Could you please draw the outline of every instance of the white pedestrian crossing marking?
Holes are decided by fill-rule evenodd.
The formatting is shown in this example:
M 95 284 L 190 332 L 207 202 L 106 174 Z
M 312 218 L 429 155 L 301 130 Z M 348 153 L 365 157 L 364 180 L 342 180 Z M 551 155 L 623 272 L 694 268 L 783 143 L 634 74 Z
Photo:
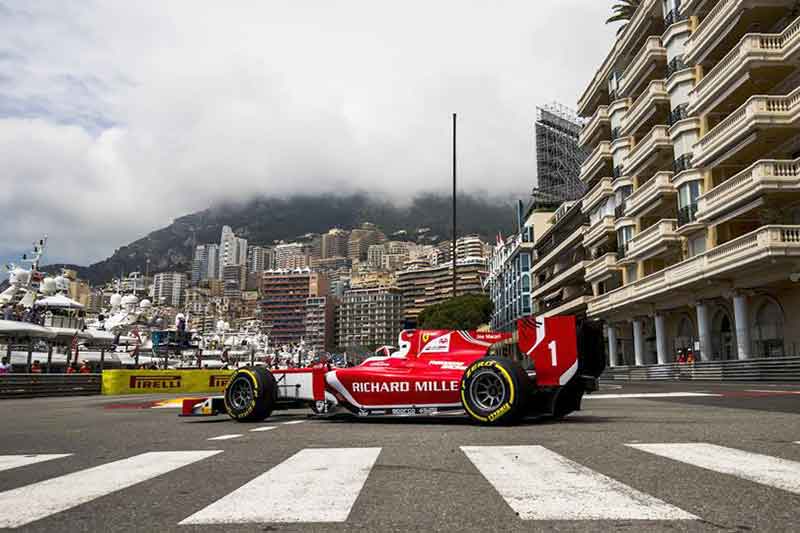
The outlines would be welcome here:
M 284 425 L 289 425 L 300 424 L 306 422 L 306 420 L 295 420 L 291 421 L 287 421 L 282 423 Z
M 0 527 L 18 527 L 150 479 L 222 452 L 218 449 L 209 451 L 184 451 L 150 452 L 50 479 L 0 493 Z
M 657 455 L 717 472 L 734 476 L 761 484 L 800 494 L 800 463 L 789 460 L 707 443 L 659 443 L 657 444 L 628 444 L 627 446 Z
M 206 440 L 213 441 L 219 441 L 235 439 L 243 436 L 243 434 L 225 434 L 223 435 L 217 436 L 215 437 L 209 438 Z
M 541 446 L 461 446 L 464 453 L 522 519 L 531 520 L 589 520 L 612 519 L 669 520 L 698 518 L 693 515 L 570 460 Z
M 42 462 L 70 456 L 71 454 L 30 454 L 28 455 L 0 455 L 0 471 L 2 471 Z
M 253 523 L 341 522 L 345 521 L 380 452 L 380 448 L 330 448 L 326 449 L 305 449 L 212 504 L 183 520 L 181 524 Z
M 263 427 L 259 427 L 248 430 L 251 432 L 260 432 L 267 431 L 275 429 L 275 426 L 261 426 Z

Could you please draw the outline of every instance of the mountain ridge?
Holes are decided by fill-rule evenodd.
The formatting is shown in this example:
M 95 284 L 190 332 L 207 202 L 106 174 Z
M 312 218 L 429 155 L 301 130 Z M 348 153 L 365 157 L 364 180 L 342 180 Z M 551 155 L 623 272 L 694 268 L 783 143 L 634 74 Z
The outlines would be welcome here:
M 222 225 L 230 225 L 238 236 L 248 239 L 248 244 L 270 245 L 279 240 L 289 241 L 307 233 L 323 233 L 334 227 L 350 230 L 364 222 L 373 222 L 389 236 L 402 229 L 412 236 L 420 228 L 430 228 L 429 234 L 445 239 L 451 235 L 452 196 L 433 193 L 415 195 L 407 206 L 402 206 L 360 192 L 341 195 L 296 195 L 284 198 L 260 197 L 242 203 L 218 205 L 177 218 L 169 225 L 155 230 L 145 236 L 117 249 L 110 257 L 87 266 L 81 266 L 62 263 L 47 265 L 42 269 L 51 272 L 63 268 L 76 269 L 80 277 L 95 285 L 104 283 L 123 273 L 147 270 L 146 260 L 150 258 L 149 273 L 173 270 L 184 271 L 190 268 L 193 249 L 196 244 L 219 242 Z M 492 199 L 476 194 L 458 195 L 459 235 L 478 234 L 491 241 L 498 232 L 506 234 L 514 230 L 514 200 Z

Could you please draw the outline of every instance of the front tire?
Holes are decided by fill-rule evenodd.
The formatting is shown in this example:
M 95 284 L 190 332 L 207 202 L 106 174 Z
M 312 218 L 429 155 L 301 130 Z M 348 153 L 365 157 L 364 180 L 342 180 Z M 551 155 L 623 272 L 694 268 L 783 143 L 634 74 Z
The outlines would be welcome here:
M 232 375 L 224 393 L 224 403 L 227 414 L 233 419 L 240 422 L 261 421 L 269 417 L 276 403 L 277 384 L 274 377 L 265 367 L 250 367 L 236 370 Z
M 476 361 L 469 366 L 462 377 L 461 384 L 461 402 L 467 414 L 474 422 L 484 425 L 501 425 L 515 422 L 524 415 L 530 381 L 521 366 L 511 359 L 499 357 L 488 357 Z

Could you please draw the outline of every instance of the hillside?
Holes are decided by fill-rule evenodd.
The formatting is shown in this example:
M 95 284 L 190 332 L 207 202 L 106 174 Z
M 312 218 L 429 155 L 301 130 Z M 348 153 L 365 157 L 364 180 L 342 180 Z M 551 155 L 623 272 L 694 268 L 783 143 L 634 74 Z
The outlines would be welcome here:
M 322 233 L 333 227 L 348 229 L 367 221 L 375 223 L 388 235 L 399 230 L 406 230 L 413 237 L 417 228 L 430 227 L 429 234 L 449 238 L 451 227 L 451 197 L 432 194 L 417 195 L 407 206 L 400 206 L 362 194 L 352 194 L 339 196 L 305 195 L 283 198 L 261 198 L 242 204 L 219 206 L 178 218 L 172 224 L 120 248 L 109 258 L 85 267 L 68 266 L 78 270 L 79 276 L 97 285 L 123 273 L 145 269 L 146 259 L 150 258 L 150 273 L 171 270 L 189 270 L 193 245 L 209 242 L 218 242 L 222 226 L 229 224 L 239 236 L 249 239 L 249 244 L 270 244 L 279 239 L 289 240 L 309 232 Z M 479 234 L 491 242 L 498 232 L 509 233 L 513 227 L 513 205 L 511 201 L 491 201 L 477 196 L 459 195 L 459 234 Z M 54 270 L 63 265 L 51 265 L 45 269 Z

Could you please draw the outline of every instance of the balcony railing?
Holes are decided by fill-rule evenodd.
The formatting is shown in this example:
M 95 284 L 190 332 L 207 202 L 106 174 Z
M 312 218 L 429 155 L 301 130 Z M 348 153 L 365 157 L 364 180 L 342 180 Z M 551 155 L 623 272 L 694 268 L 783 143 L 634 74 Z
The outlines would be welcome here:
M 588 122 L 583 127 L 579 135 L 579 145 L 585 145 L 597 134 L 603 124 L 604 124 L 609 122 L 608 106 L 599 106 L 597 110 Z
M 692 168 L 692 154 L 685 154 L 680 156 L 673 161 L 673 173 L 677 174 L 685 170 Z
M 701 51 L 708 46 L 713 46 L 715 33 L 719 32 L 724 30 L 727 21 L 741 13 L 743 0 L 717 0 L 713 7 L 688 39 L 685 46 L 685 53 L 687 60 L 694 64 L 698 62 Z
M 611 270 L 616 270 L 617 254 L 613 253 L 606 253 L 601 256 L 589 264 L 586 268 L 585 277 L 587 281 L 591 281 L 605 277 L 609 274 Z
M 747 67 L 748 63 L 752 60 L 762 63 L 769 61 L 778 64 L 787 61 L 789 55 L 793 55 L 800 43 L 800 16 L 780 34 L 748 34 L 743 37 L 738 44 L 701 79 L 689 94 L 691 111 L 706 105 L 715 95 L 724 93 L 737 72 Z
M 678 289 L 687 287 L 702 280 L 728 276 L 734 271 L 751 268 L 754 263 L 771 257 L 775 259 L 785 258 L 795 263 L 800 255 L 800 226 L 766 226 L 716 247 L 698 255 L 595 298 L 589 305 L 588 314 L 594 316 L 642 301 L 652 301 L 656 296 L 674 292 Z
M 608 234 L 615 232 L 614 223 L 614 216 L 610 215 L 606 215 L 594 224 L 590 226 L 588 230 L 584 234 L 583 242 L 584 246 L 590 246 L 604 237 Z
M 582 204 L 582 211 L 585 213 L 589 212 L 593 207 L 609 196 L 614 195 L 614 190 L 612 186 L 612 180 L 609 176 L 601 180 L 597 185 L 584 196 Z
M 675 232 L 678 222 L 674 219 L 663 219 L 635 235 L 628 243 L 627 257 L 631 258 L 644 259 L 652 255 L 664 245 L 678 242 L 680 238 Z
M 666 78 L 670 77 L 675 73 L 679 71 L 687 69 L 688 67 L 684 60 L 683 56 L 677 56 L 668 62 L 666 68 Z
M 634 147 L 627 156 L 624 163 L 629 173 L 636 173 L 639 169 L 639 165 L 647 161 L 655 150 L 659 148 L 665 148 L 672 149 L 672 145 L 667 127 L 663 125 L 656 125 Z
M 699 166 L 704 166 L 711 161 L 717 152 L 728 149 L 737 135 L 749 130 L 762 123 L 764 127 L 782 127 L 790 126 L 800 113 L 800 86 L 785 96 L 775 96 L 757 95 L 750 98 L 741 106 L 713 128 L 694 145 L 694 163 Z
M 694 202 L 678 209 L 677 220 L 679 228 L 690 223 L 696 221 L 696 215 L 698 208 L 698 204 Z
M 674 8 L 665 15 L 664 20 L 664 26 L 667 27 L 671 26 L 673 24 L 687 20 L 687 16 L 682 14 L 679 8 Z
M 666 61 L 666 51 L 662 45 L 660 37 L 649 37 L 649 38 L 627 67 L 620 80 L 618 86 L 618 92 L 623 95 L 630 96 L 629 93 L 633 87 L 638 85 L 642 80 L 646 71 L 646 67 L 653 62 L 657 62 Z
M 654 106 L 661 104 L 665 106 L 669 104 L 669 97 L 664 80 L 653 80 L 642 93 L 631 105 L 622 122 L 622 128 L 625 134 L 631 134 L 640 128 L 643 120 L 652 114 L 652 110 Z
M 612 159 L 611 146 L 609 142 L 603 141 L 596 147 L 581 166 L 580 173 L 580 178 L 584 183 L 588 183 L 595 175 L 598 171 L 602 169 L 605 161 L 609 161 Z
M 777 191 L 786 192 L 800 190 L 800 158 L 793 160 L 765 160 L 757 162 L 738 174 L 730 178 L 699 197 L 697 218 L 704 220 L 710 219 L 719 214 L 729 211 L 732 205 L 746 201 L 768 191 Z
M 688 105 L 689 104 L 685 103 L 678 106 L 670 112 L 668 120 L 668 125 L 672 126 L 681 120 L 688 118 Z
M 675 188 L 671 181 L 672 172 L 658 172 L 649 180 L 642 185 L 629 196 L 626 201 L 626 216 L 636 216 L 640 210 L 647 206 L 655 203 L 655 201 L 661 197 L 675 193 Z

